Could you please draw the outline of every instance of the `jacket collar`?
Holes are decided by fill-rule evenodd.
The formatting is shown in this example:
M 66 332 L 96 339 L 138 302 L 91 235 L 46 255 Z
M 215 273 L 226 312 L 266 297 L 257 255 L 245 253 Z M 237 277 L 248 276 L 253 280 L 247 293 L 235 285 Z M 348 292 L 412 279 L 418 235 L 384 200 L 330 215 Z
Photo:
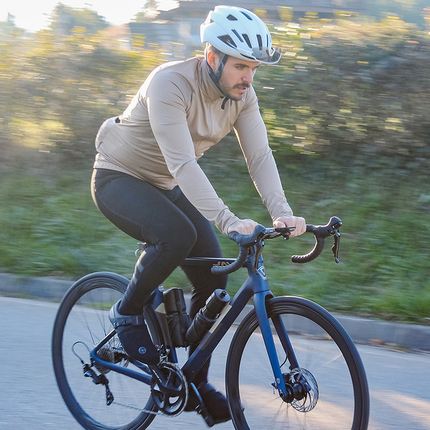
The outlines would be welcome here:
M 224 96 L 212 80 L 209 74 L 208 70 L 209 66 L 206 60 L 202 59 L 199 63 L 199 74 L 202 92 L 206 99 L 213 101 L 224 97 Z

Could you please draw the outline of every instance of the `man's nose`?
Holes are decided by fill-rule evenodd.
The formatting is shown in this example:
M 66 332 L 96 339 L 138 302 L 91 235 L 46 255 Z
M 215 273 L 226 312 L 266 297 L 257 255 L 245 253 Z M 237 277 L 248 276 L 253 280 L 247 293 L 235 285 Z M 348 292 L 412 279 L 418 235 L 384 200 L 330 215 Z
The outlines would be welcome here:
M 254 72 L 250 69 L 246 71 L 243 76 L 242 79 L 244 83 L 252 84 L 253 80 Z

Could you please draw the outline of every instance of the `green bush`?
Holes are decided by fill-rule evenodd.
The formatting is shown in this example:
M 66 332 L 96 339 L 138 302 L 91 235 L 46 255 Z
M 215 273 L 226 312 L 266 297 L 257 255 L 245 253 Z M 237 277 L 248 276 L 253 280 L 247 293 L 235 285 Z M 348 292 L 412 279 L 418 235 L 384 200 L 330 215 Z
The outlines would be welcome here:
M 268 126 L 271 142 L 275 144 L 277 152 L 288 156 L 293 151 L 309 154 L 324 154 L 345 159 L 348 164 L 350 158 L 373 163 L 382 155 L 390 157 L 393 164 L 398 163 L 413 168 L 418 165 L 428 166 L 430 151 L 429 139 L 430 123 L 428 116 L 430 93 L 430 79 L 428 71 L 430 64 L 430 39 L 419 31 L 416 26 L 395 19 L 379 23 L 368 23 L 360 21 L 341 21 L 336 25 L 325 25 L 323 20 L 314 22 L 314 27 L 292 27 L 278 28 L 276 32 L 277 41 L 284 49 L 284 58 L 279 66 L 259 70 L 257 89 L 269 86 L 269 90 L 259 90 L 260 104 Z
M 283 48 L 284 56 L 279 65 L 261 67 L 255 77 L 262 113 L 267 124 L 271 142 L 280 157 L 288 157 L 295 153 L 314 154 L 327 154 L 341 158 L 347 162 L 353 158 L 365 163 L 378 161 L 381 154 L 389 157 L 391 163 L 412 169 L 418 165 L 428 165 L 430 150 L 430 121 L 427 114 L 430 107 L 430 38 L 414 25 L 393 19 L 378 23 L 356 18 L 348 21 L 339 18 L 335 23 L 310 17 L 300 25 L 288 23 L 273 29 L 275 43 Z M 130 51 L 119 50 L 103 32 L 92 34 L 78 26 L 70 35 L 57 36 L 51 31 L 41 31 L 31 38 L 19 32 L 14 33 L 0 45 L 0 137 L 2 141 L 60 153 L 69 165 L 92 155 L 94 137 L 100 124 L 104 119 L 122 112 L 149 72 L 166 57 L 137 39 Z
M 59 159 L 68 165 L 74 165 L 94 154 L 93 144 L 98 128 L 106 118 L 119 114 L 124 110 L 130 100 L 130 95 L 135 93 L 148 74 L 159 62 L 159 49 L 149 49 L 137 38 L 131 51 L 120 51 L 103 33 L 90 34 L 83 28 L 75 28 L 72 34 L 58 37 L 51 31 L 42 31 L 33 36 L 12 35 L 6 42 L 0 45 L 0 116 L 2 123 L 0 138 L 3 144 L 22 145 L 32 148 L 37 151 L 46 151 L 59 154 Z

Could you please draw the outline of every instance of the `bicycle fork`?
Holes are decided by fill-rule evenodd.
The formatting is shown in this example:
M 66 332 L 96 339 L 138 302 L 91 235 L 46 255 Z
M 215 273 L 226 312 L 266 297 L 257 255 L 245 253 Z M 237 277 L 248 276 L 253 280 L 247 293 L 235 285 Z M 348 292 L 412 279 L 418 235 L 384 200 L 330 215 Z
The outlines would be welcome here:
M 289 402 L 293 400 L 291 391 L 287 386 L 281 368 L 271 327 L 266 305 L 267 299 L 274 297 L 269 289 L 267 279 L 265 275 L 264 266 L 261 264 L 255 274 L 255 276 L 260 278 L 257 282 L 262 288 L 254 294 L 254 306 L 266 349 L 274 376 L 274 383 L 272 384 L 278 391 L 281 398 Z M 280 316 L 272 317 L 272 321 L 276 332 L 280 340 L 283 349 L 289 362 L 289 366 L 290 370 L 299 368 L 299 366 L 290 341 L 285 326 Z

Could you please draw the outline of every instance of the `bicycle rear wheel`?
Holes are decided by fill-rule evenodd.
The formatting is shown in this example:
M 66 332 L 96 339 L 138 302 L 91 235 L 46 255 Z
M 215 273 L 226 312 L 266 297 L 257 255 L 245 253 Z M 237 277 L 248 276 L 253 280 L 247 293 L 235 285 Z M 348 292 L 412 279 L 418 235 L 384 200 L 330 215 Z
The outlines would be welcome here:
M 287 402 L 282 399 L 273 385 L 275 381 L 258 323 L 255 311 L 250 312 L 240 325 L 233 338 L 227 359 L 226 380 L 227 395 L 231 409 L 233 422 L 236 429 L 271 430 L 283 429 L 356 430 L 367 430 L 369 414 L 369 398 L 367 381 L 363 365 L 354 343 L 338 321 L 319 305 L 305 299 L 294 297 L 280 297 L 267 300 L 267 307 L 280 365 L 285 380 L 289 381 L 300 378 L 308 394 L 303 399 Z M 273 322 L 277 318 L 282 321 L 287 332 L 299 365 L 299 369 L 291 369 Z
M 97 273 L 87 276 L 76 282 L 69 290 L 61 303 L 55 321 L 52 340 L 52 356 L 56 380 L 66 405 L 77 421 L 86 429 L 93 430 L 97 429 L 134 430 L 147 428 L 154 418 L 155 405 L 152 400 L 150 386 L 122 374 L 97 366 L 90 367 L 98 375 L 103 374 L 109 380 L 109 388 L 114 397 L 113 403 L 108 406 L 105 385 L 95 385 L 92 377 L 85 377 L 82 362 L 90 364 L 89 352 L 113 329 L 108 317 L 110 307 L 121 298 L 128 284 L 127 279 L 115 274 L 105 273 Z M 101 358 L 121 366 L 137 369 L 129 360 L 120 343 L 116 334 L 99 352 Z

